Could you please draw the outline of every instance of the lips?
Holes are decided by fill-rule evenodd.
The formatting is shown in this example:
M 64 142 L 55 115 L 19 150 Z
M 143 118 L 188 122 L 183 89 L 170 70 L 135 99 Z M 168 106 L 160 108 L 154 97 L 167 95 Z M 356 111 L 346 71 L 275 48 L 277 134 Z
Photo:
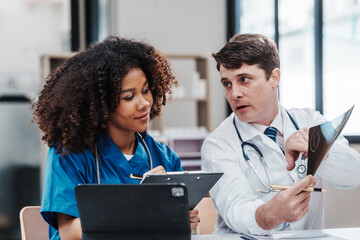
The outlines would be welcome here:
M 147 120 L 149 117 L 149 112 L 146 113 L 141 115 L 135 118 L 135 119 L 140 120 Z
M 247 105 L 240 105 L 242 106 L 238 106 L 237 105 L 236 110 L 240 110 L 245 108 L 249 106 Z

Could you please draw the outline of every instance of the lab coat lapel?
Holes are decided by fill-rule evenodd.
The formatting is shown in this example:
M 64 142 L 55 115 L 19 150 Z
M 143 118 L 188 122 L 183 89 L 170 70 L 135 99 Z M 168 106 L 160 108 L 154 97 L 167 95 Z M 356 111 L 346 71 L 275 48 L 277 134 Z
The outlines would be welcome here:
M 240 121 L 233 113 L 233 115 L 235 118 L 235 123 L 241 136 L 243 141 L 245 142 L 250 141 L 256 137 L 260 135 L 258 131 L 250 124 L 243 122 Z
M 285 109 L 281 105 L 280 108 L 282 116 L 283 126 L 283 131 L 284 143 L 286 143 L 286 141 L 296 130 L 297 132 L 296 128 L 292 122 L 290 118 Z M 297 120 L 295 119 L 294 119 L 295 121 Z

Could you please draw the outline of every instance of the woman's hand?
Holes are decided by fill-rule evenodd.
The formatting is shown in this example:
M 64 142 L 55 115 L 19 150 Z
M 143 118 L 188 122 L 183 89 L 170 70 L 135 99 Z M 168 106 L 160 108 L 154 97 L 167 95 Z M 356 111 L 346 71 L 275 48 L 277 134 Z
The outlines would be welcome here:
M 148 171 L 149 172 L 144 173 L 143 177 L 144 177 L 148 174 L 166 174 L 166 172 L 164 168 L 162 167 L 164 166 L 159 165 L 161 166 L 158 166 Z
M 194 210 L 190 210 L 189 215 L 190 215 L 190 219 L 191 231 L 194 231 L 200 221 L 199 212 L 197 209 L 192 209 Z

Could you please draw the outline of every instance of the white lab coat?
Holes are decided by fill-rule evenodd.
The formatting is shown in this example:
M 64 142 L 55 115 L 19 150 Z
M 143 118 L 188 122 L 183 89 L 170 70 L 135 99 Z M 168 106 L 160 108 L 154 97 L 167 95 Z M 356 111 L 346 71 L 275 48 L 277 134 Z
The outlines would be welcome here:
M 255 221 L 255 212 L 258 207 L 271 199 L 276 193 L 265 194 L 257 192 L 257 190 L 266 190 L 246 161 L 243 156 L 241 144 L 233 124 L 234 112 L 222 122 L 220 126 L 205 139 L 201 152 L 202 160 L 202 170 L 209 172 L 223 172 L 224 174 L 210 192 L 212 198 L 219 213 L 215 232 L 220 233 L 230 231 L 257 234 L 268 234 L 272 231 L 261 229 Z M 329 158 L 322 163 L 315 175 L 317 183 L 316 187 L 322 187 L 322 178 L 331 185 L 338 188 L 353 188 L 360 184 L 360 154 L 349 146 L 347 141 L 343 136 L 339 136 L 329 152 Z M 240 121 L 236 117 L 236 123 L 243 140 L 254 144 L 261 150 L 268 168 L 271 184 L 290 185 L 301 180 L 305 176 L 300 176 L 296 170 L 301 161 L 300 159 L 296 161 L 296 167 L 290 173 L 286 169 L 286 160 L 279 146 L 264 134 L 259 132 L 251 125 Z M 299 221 L 288 224 L 285 230 L 319 229 L 324 227 L 323 208 L 323 193 L 313 192 L 311 196 L 309 212 Z M 292 109 L 288 111 L 300 128 L 314 126 L 326 121 L 321 114 L 310 109 Z M 284 109 L 280 106 L 283 125 L 283 133 L 284 141 L 297 130 Z M 258 173 L 265 183 L 269 184 L 262 164 L 259 160 L 258 155 L 249 148 L 245 150 Z M 281 230 L 285 224 L 281 224 L 273 230 Z

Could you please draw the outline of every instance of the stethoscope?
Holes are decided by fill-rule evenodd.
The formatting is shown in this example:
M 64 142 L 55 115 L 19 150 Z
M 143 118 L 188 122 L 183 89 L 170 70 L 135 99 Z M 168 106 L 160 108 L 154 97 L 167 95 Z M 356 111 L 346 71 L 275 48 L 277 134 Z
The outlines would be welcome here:
M 263 158 L 263 155 L 260 149 L 254 144 L 249 142 L 243 141 L 243 140 L 237 127 L 235 121 L 235 115 L 233 118 L 233 124 L 236 130 L 238 137 L 241 142 L 241 146 L 244 159 L 245 159 L 257 177 L 260 181 L 266 188 L 269 192 L 260 191 L 261 193 L 265 193 L 265 194 L 269 193 L 273 191 L 270 187 L 270 185 L 265 184 L 265 183 L 253 166 L 248 155 L 246 154 L 244 150 L 245 146 L 251 147 L 257 153 L 265 171 L 268 182 L 271 183 L 270 177 L 268 172 L 266 163 Z M 305 164 L 305 158 L 304 160 L 302 156 L 301 159 L 301 163 L 297 168 L 297 172 L 302 175 L 306 172 L 307 168 Z M 297 124 L 290 114 L 286 111 L 291 121 L 297 130 L 299 130 L 299 128 Z M 282 150 L 283 154 L 285 154 L 284 150 L 280 148 Z
M 147 153 L 149 159 L 150 171 L 153 167 L 153 163 L 151 155 L 148 147 L 146 143 L 140 133 L 136 132 L 135 133 L 135 134 L 140 141 L 141 143 L 144 147 Z M 97 176 L 98 184 L 101 184 L 100 176 L 99 163 L 98 151 L 97 145 L 97 143 L 95 147 L 95 152 L 96 168 L 96 172 Z

